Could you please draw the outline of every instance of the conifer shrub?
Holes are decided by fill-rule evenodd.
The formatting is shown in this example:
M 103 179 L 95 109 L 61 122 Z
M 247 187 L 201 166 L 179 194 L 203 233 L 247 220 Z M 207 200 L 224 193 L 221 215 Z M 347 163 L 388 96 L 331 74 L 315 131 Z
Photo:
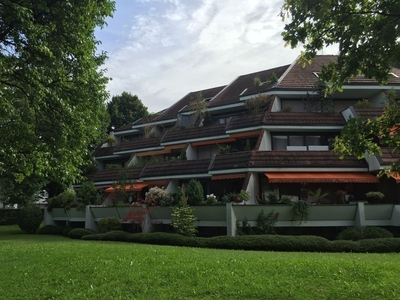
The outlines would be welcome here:
M 188 199 L 187 201 L 189 205 L 200 205 L 203 200 L 204 202 L 204 197 L 203 188 L 201 184 L 198 180 L 193 179 L 189 181 L 189 183 L 186 189 L 185 194 Z
M 17 219 L 17 223 L 21 230 L 25 231 L 24 232 L 32 234 L 32 233 L 36 233 L 39 228 L 41 223 L 43 220 L 43 216 L 42 212 L 39 207 L 32 203 L 28 203 L 21 209 L 18 215 Z
M 98 221 L 97 225 L 100 231 L 104 233 L 106 232 L 113 231 L 121 230 L 121 224 L 118 218 L 114 217 L 107 217 Z

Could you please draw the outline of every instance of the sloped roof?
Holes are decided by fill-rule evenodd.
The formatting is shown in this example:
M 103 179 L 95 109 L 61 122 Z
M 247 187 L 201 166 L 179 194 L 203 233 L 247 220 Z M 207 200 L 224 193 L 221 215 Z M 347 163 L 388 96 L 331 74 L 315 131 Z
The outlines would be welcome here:
M 175 161 L 163 163 L 148 164 L 145 166 L 141 175 L 142 178 L 160 177 L 169 176 L 180 175 L 184 176 L 196 174 L 207 174 L 209 165 L 212 159 L 203 159 L 201 160 L 197 160 Z
M 211 171 L 229 169 L 242 168 L 247 168 L 249 165 L 250 160 L 252 156 L 252 151 L 246 151 L 244 152 L 237 152 L 225 154 L 217 154 L 210 169 Z
M 302 112 L 268 112 L 264 118 L 263 123 L 267 125 L 327 125 L 344 126 L 346 123 L 341 113 L 324 113 Z
M 382 154 L 381 158 L 380 156 L 381 164 L 384 165 L 389 165 L 398 162 L 400 159 L 400 153 L 394 149 L 392 148 L 381 148 Z
M 209 102 L 208 107 L 212 107 L 231 104 L 240 102 L 239 99 L 241 96 L 252 95 L 259 93 L 262 93 L 272 88 L 276 83 L 264 84 L 260 86 L 256 86 L 254 83 L 254 78 L 258 77 L 263 82 L 268 81 L 271 77 L 273 73 L 279 78 L 285 72 L 289 65 L 284 66 L 275 68 L 261 71 L 253 73 L 240 76 L 219 93 L 213 100 Z
M 364 160 L 359 160 L 355 157 L 345 157 L 344 159 L 340 159 L 338 155 L 328 151 L 255 151 L 251 159 L 250 166 L 253 167 L 278 167 L 282 168 L 297 167 L 313 168 L 314 167 L 361 167 L 367 168 L 369 164 Z
M 101 148 L 101 147 L 96 148 L 95 152 L 94 153 L 94 157 L 98 157 L 105 156 L 113 155 L 113 154 L 115 147 L 116 146 L 113 146 L 109 147 L 105 147 Z
M 166 134 L 162 141 L 164 143 L 175 141 L 184 140 L 195 139 L 209 137 L 222 135 L 226 135 L 225 130 L 227 124 L 213 124 L 215 125 L 204 126 L 202 127 L 188 128 L 177 130 L 169 130 Z
M 380 107 L 373 107 L 369 108 L 354 108 L 355 114 L 356 112 L 356 117 L 361 117 L 365 119 L 371 119 L 376 118 L 382 115 L 384 108 Z
M 142 170 L 142 167 L 135 167 L 133 168 L 114 169 L 106 170 L 102 170 L 93 175 L 91 179 L 95 182 L 110 181 L 114 181 L 118 180 L 120 174 L 126 171 L 131 178 L 132 179 L 138 179 L 140 178 L 140 174 Z
M 278 86 L 279 89 L 313 89 L 315 84 L 317 80 L 317 76 L 313 73 L 317 73 L 321 71 L 323 66 L 327 65 L 331 62 L 336 62 L 338 56 L 334 55 L 318 55 L 312 59 L 312 64 L 307 64 L 304 68 L 300 62 L 294 62 L 289 69 L 287 73 Z M 355 84 L 360 85 L 365 84 L 372 85 L 370 84 L 376 85 L 378 84 L 376 80 L 367 78 L 362 75 L 349 79 L 348 84 Z M 389 84 L 400 84 L 400 78 L 393 76 L 389 78 Z M 390 71 L 398 76 L 400 76 L 400 69 L 394 68 Z
M 126 141 L 122 141 L 119 145 L 115 147 L 114 152 L 143 149 L 148 148 L 156 147 L 160 146 L 160 144 L 162 137 L 158 137 L 154 138 L 145 138 L 136 140 Z
M 234 116 L 228 126 L 227 130 L 231 130 L 249 127 L 259 126 L 261 125 L 265 115 L 265 111 L 261 113 L 255 114 L 245 114 Z

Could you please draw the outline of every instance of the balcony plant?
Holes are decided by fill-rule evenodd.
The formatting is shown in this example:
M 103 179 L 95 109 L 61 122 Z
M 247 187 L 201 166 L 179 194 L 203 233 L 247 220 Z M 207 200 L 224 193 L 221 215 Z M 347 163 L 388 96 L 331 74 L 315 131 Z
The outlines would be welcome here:
M 372 203 L 380 203 L 380 201 L 386 196 L 382 193 L 377 191 L 371 191 L 365 194 L 367 198 L 371 200 Z
M 329 195 L 329 193 L 327 192 L 322 192 L 322 189 L 320 188 L 316 189 L 318 190 L 312 191 L 308 191 L 308 193 L 309 195 L 314 197 L 314 201 L 315 200 L 317 204 L 320 204 L 321 199 Z
M 304 200 L 300 200 L 292 203 L 292 221 L 299 220 L 301 224 L 304 220 L 305 223 L 309 218 L 310 210 L 310 203 Z
M 279 202 L 279 198 L 278 194 L 274 191 L 272 192 L 268 192 L 267 195 L 268 203 L 271 204 L 277 204 Z

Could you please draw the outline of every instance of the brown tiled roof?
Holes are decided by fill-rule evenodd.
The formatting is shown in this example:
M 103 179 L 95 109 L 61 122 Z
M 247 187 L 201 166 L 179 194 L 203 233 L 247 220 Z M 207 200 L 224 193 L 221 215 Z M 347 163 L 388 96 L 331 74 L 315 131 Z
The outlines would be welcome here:
M 278 86 L 279 89 L 313 89 L 316 81 L 317 81 L 317 76 L 312 72 L 321 72 L 322 66 L 327 65 L 331 62 L 335 62 L 337 60 L 337 56 L 333 55 L 319 55 L 312 59 L 312 64 L 307 64 L 304 68 L 301 63 L 295 62 L 291 68 L 283 79 Z M 358 76 L 350 79 L 348 84 L 372 84 L 376 85 L 378 83 L 373 79 L 369 79 L 362 76 Z M 389 80 L 389 84 L 400 84 L 400 78 L 392 76 Z M 390 71 L 400 77 L 400 69 L 394 68 Z
M 378 117 L 382 115 L 384 108 L 374 107 L 372 108 L 354 108 L 355 114 L 356 112 L 356 117 L 361 117 L 365 119 L 372 119 Z
M 252 151 L 245 151 L 243 152 L 237 152 L 225 154 L 217 154 L 210 169 L 211 171 L 229 169 L 243 168 L 247 168 L 249 165 L 250 160 L 252 156 Z
M 162 138 L 160 137 L 156 137 L 158 138 L 146 138 L 138 140 L 125 141 L 121 142 L 117 147 L 116 145 L 114 152 L 127 151 L 132 150 L 136 150 L 160 146 L 160 143 Z
M 119 178 L 120 173 L 125 172 L 126 170 L 131 177 L 131 179 L 138 179 L 140 178 L 140 174 L 142 170 L 142 167 L 135 167 L 133 168 L 116 169 L 104 170 L 98 171 L 92 178 L 91 180 L 95 181 L 93 182 L 112 181 L 117 181 Z
M 400 153 L 394 149 L 392 148 L 381 148 L 382 154 L 381 158 L 380 156 L 381 164 L 385 165 L 389 165 L 398 162 L 400 159 Z
M 263 82 L 268 81 L 274 72 L 278 78 L 282 75 L 289 66 L 290 65 L 285 66 L 279 67 L 272 69 L 257 72 L 245 75 L 240 76 L 233 82 L 229 85 L 209 103 L 208 107 L 212 107 L 230 104 L 238 103 L 240 96 L 252 95 L 263 92 L 267 91 L 273 87 L 277 83 L 264 84 L 260 86 L 255 86 L 254 82 L 254 78 L 258 77 Z M 242 92 L 247 89 L 244 93 Z
M 115 147 L 116 146 L 111 146 L 113 147 L 105 147 L 103 148 L 99 147 L 95 150 L 94 155 L 94 157 L 98 157 L 105 156 L 113 155 L 113 154 Z
M 289 167 L 357 167 L 368 167 L 366 160 L 359 160 L 354 157 L 345 157 L 342 161 L 337 154 L 327 151 L 255 151 L 251 159 L 251 167 L 278 167 L 282 168 Z
M 213 125 L 193 128 L 189 128 L 177 130 L 169 130 L 166 134 L 162 141 L 164 143 L 175 141 L 202 138 L 223 135 L 227 134 L 225 132 L 226 124 L 215 124 Z
M 122 131 L 129 130 L 132 128 L 133 123 L 129 123 L 127 124 L 122 126 L 115 129 L 114 132 L 118 132 Z
M 227 130 L 231 130 L 243 128 L 253 127 L 262 125 L 262 122 L 265 115 L 265 111 L 261 113 L 257 114 L 246 114 L 235 116 L 232 119 L 228 126 Z
M 208 169 L 211 159 L 203 159 L 201 160 L 174 161 L 170 162 L 162 163 L 148 164 L 145 166 L 141 175 L 142 178 L 157 177 L 181 175 L 206 174 L 208 173 Z
M 346 123 L 341 113 L 323 113 L 301 112 L 270 112 L 266 114 L 263 122 L 267 125 L 317 125 L 335 125 L 342 126 L 346 124 Z

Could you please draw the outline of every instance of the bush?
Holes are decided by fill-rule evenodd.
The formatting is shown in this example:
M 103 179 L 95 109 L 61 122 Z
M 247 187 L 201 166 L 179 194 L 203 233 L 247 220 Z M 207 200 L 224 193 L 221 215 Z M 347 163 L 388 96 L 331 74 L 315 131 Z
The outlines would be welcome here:
M 186 236 L 195 236 L 195 235 L 197 231 L 196 227 L 194 223 L 196 220 L 196 218 L 193 213 L 193 209 L 191 207 L 187 206 L 183 206 L 181 207 L 172 207 L 171 221 L 171 225 L 178 234 Z
M 344 230 L 338 235 L 337 240 L 347 240 L 358 241 L 361 237 L 361 230 L 358 228 L 354 227 L 350 227 Z
M 116 231 L 112 231 L 102 234 L 101 235 L 101 240 L 108 241 L 127 241 L 127 237 L 131 234 L 124 231 L 118 230 Z
M 87 181 L 85 182 L 84 182 L 79 190 L 78 189 L 77 196 L 79 201 L 85 205 L 94 204 L 96 200 L 97 192 L 97 191 L 93 182 L 94 181 Z
M 37 233 L 40 234 L 55 234 L 56 229 L 57 227 L 53 225 L 46 225 L 38 229 Z
M 112 231 L 121 230 L 121 224 L 118 218 L 114 217 L 107 217 L 98 221 L 97 225 L 100 231 L 103 232 L 107 232 Z
M 20 210 L 18 209 L 0 209 L 0 225 L 13 225 L 17 224 L 17 217 Z
M 355 241 L 365 239 L 387 238 L 392 238 L 393 234 L 387 230 L 383 228 L 377 227 L 367 227 L 361 228 L 351 227 L 346 229 L 340 233 L 337 239 L 340 240 L 351 240 Z
M 80 239 L 84 236 L 89 235 L 91 235 L 95 232 L 93 231 L 88 229 L 82 228 L 74 228 L 76 229 L 72 229 L 69 233 L 69 237 L 72 239 Z
M 366 227 L 362 230 L 362 234 L 361 239 L 367 239 L 386 238 L 393 238 L 393 234 L 389 231 L 383 228 L 377 227 Z
M 366 253 L 396 253 L 400 252 L 400 239 L 394 238 L 379 238 L 377 239 L 369 239 L 361 240 L 358 242 L 359 246 L 359 252 Z
M 67 227 L 63 229 L 65 230 L 62 231 L 62 235 L 66 237 L 69 237 L 70 230 L 71 231 L 74 229 L 70 227 Z
M 27 233 L 35 233 L 39 229 L 40 225 L 43 220 L 43 216 L 42 212 L 39 207 L 34 204 L 30 203 L 29 203 L 21 209 L 19 213 L 17 218 L 18 226 L 19 226 L 21 230 L 25 231 Z
M 204 197 L 203 188 L 201 184 L 198 180 L 192 179 L 187 186 L 185 195 L 187 196 L 189 205 L 200 205 L 203 200 L 204 202 Z
M 360 251 L 359 247 L 359 243 L 351 240 L 334 240 L 336 241 L 331 241 L 329 245 L 328 252 L 358 252 Z

